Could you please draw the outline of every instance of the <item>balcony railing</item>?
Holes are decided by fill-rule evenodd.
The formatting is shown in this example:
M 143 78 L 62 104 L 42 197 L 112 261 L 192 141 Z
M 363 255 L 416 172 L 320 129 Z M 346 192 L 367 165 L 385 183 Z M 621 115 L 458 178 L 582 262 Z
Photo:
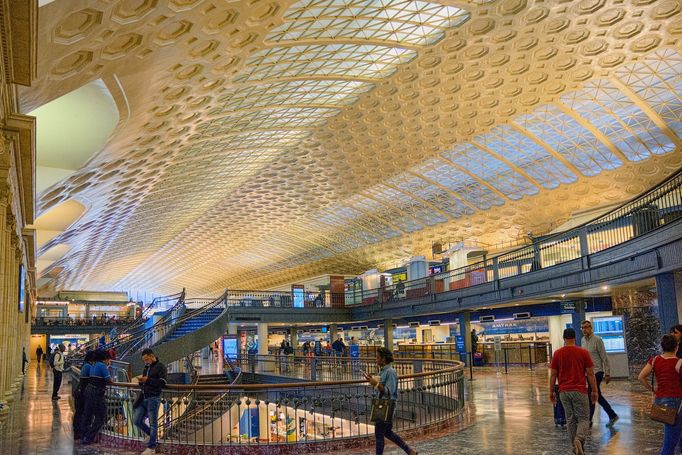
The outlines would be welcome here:
M 318 382 L 292 382 L 276 384 L 196 385 L 170 385 L 162 391 L 159 419 L 159 435 L 162 448 L 169 453 L 191 453 L 199 446 L 241 446 L 257 454 L 258 448 L 286 444 L 349 443 L 353 445 L 369 444 L 374 435 L 374 427 L 369 419 L 374 391 L 366 381 L 360 379 L 360 368 L 376 375 L 378 370 L 374 359 L 339 359 L 316 366 L 320 369 Z M 393 364 L 399 375 L 399 396 L 394 417 L 394 430 L 402 433 L 421 432 L 450 422 L 461 414 L 464 408 L 463 364 L 454 361 L 419 359 L 397 359 Z M 105 442 L 140 448 L 144 435 L 133 424 L 133 401 L 139 390 L 139 385 L 115 383 L 106 390 L 107 415 L 102 431 Z M 248 368 L 267 374 L 276 360 L 254 356 L 249 359 L 242 359 Z M 192 419 L 182 418 L 187 412 L 192 412 Z M 291 359 L 303 362 L 307 359 Z
M 38 317 L 32 319 L 32 326 L 39 327 L 53 327 L 57 326 L 64 327 L 104 327 L 108 328 L 117 327 L 125 327 L 134 322 L 134 318 L 104 317 L 82 318 L 60 317 Z
M 645 193 L 625 203 L 606 214 L 567 231 L 534 239 L 532 243 L 508 252 L 452 270 L 409 281 L 397 283 L 374 289 L 366 289 L 341 293 L 313 294 L 306 292 L 303 300 L 295 303 L 291 292 L 243 291 L 231 291 L 227 298 L 231 306 L 247 307 L 318 307 L 322 308 L 335 307 L 330 302 L 344 302 L 346 306 L 357 304 L 390 304 L 401 300 L 423 298 L 436 294 L 468 288 L 549 268 L 595 254 L 642 236 L 682 218 L 682 169 Z

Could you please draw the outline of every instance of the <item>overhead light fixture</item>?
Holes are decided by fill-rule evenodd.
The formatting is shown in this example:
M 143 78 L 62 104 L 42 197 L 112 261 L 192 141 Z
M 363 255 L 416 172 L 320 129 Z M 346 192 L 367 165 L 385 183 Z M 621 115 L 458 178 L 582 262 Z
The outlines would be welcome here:
M 561 294 L 561 298 L 565 298 L 566 296 L 566 294 Z
M 609 287 L 608 285 L 604 285 L 603 287 L 602 285 L 602 289 L 606 291 L 607 289 L 608 291 Z

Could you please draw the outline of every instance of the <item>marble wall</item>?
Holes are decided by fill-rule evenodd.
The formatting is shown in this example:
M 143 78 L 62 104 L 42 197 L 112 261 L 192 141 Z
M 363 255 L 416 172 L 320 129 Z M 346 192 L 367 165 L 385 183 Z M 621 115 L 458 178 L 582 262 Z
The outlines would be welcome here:
M 624 326 L 626 347 L 631 376 L 635 377 L 650 357 L 658 352 L 661 329 L 658 317 L 656 294 L 655 290 L 628 290 L 612 294 L 613 314 L 624 315 Z

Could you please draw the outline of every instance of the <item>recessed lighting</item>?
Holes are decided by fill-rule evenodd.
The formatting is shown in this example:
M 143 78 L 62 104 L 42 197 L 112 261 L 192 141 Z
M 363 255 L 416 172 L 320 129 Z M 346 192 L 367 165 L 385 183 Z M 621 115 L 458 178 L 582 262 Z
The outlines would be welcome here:
M 561 298 L 565 298 L 566 296 L 566 294 L 561 294 Z
M 609 286 L 607 285 L 605 285 L 603 286 L 602 287 L 603 290 L 608 290 L 609 288 Z

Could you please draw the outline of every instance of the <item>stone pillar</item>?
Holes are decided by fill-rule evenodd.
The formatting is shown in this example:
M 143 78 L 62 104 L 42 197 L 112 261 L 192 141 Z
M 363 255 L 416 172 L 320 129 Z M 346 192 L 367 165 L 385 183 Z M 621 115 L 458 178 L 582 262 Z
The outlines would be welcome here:
M 296 351 L 298 348 L 297 328 L 292 326 L 289 330 L 290 338 L 290 342 L 291 346 L 294 350 L 295 355 L 296 355 Z
M 576 345 L 579 346 L 581 345 L 582 332 L 581 331 L 581 323 L 586 319 L 585 310 L 585 302 L 579 300 L 576 304 L 576 311 L 572 315 L 572 326 L 576 332 Z
M 619 290 L 612 295 L 613 315 L 623 315 L 626 348 L 631 378 L 636 376 L 650 357 L 658 352 L 662 328 L 656 308 L 656 293 L 651 291 L 629 290 Z
M 260 372 L 271 372 L 275 370 L 275 356 L 269 356 L 268 349 L 268 327 L 267 323 L 258 323 L 257 328 L 259 361 L 258 370 Z
M 656 293 L 658 312 L 661 325 L 661 333 L 667 333 L 671 327 L 680 323 L 680 318 L 679 313 L 682 306 L 682 277 L 677 273 L 669 272 L 656 276 Z
M 227 334 L 230 335 L 234 335 L 234 336 L 238 335 L 238 328 L 237 324 L 233 323 L 228 323 L 227 328 Z
M 384 322 L 384 346 L 388 349 L 393 351 L 393 330 L 392 319 L 385 319 Z
M 470 353 L 472 352 L 470 311 L 465 311 L 459 314 L 459 322 L 460 336 L 462 336 L 464 340 L 465 347 L 466 353 L 465 359 L 463 359 L 468 366 L 470 362 L 469 352 Z
M 329 333 L 330 343 L 333 343 L 338 337 L 338 328 L 337 324 L 330 324 L 329 329 Z

